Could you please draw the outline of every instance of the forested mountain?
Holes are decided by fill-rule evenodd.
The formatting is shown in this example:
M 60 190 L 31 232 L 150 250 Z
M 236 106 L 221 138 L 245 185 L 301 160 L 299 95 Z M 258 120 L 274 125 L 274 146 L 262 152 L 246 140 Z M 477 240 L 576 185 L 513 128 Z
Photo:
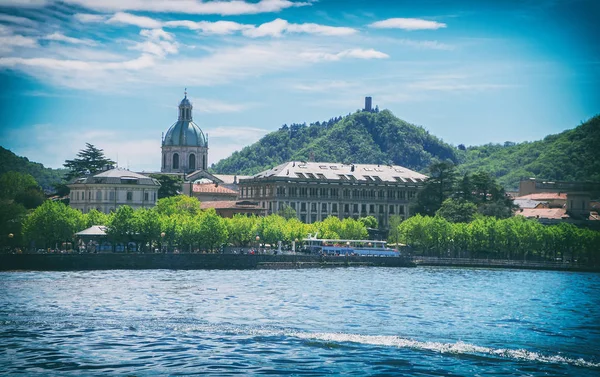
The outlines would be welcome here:
M 554 135 L 550 135 L 539 141 L 519 143 L 490 144 L 468 148 L 464 151 L 459 151 L 459 172 L 463 173 L 481 170 L 488 172 L 497 178 L 498 182 L 507 189 L 516 189 L 520 180 L 533 177 L 555 181 L 591 181 L 600 182 L 600 116 L 595 116 L 576 128 Z
M 61 183 L 65 174 L 69 170 L 63 169 L 53 169 L 44 167 L 41 163 L 30 162 L 27 158 L 18 156 L 9 150 L 8 150 L 0 146 L 0 175 L 10 171 L 29 174 L 34 177 L 38 184 L 46 191 L 54 191 L 53 184 Z
M 328 121 L 314 123 L 309 126 L 302 124 L 283 125 L 278 131 L 270 133 L 254 144 L 234 153 L 230 157 L 220 161 L 211 168 L 216 172 L 226 174 L 253 174 L 290 160 L 308 160 L 347 163 L 397 164 L 422 172 L 434 159 L 458 161 L 457 149 L 440 140 L 421 127 L 407 123 L 397 118 L 388 109 L 380 112 L 359 112 L 343 117 L 334 118 Z
M 490 173 L 507 190 L 516 189 L 520 180 L 532 177 L 551 180 L 600 181 L 600 116 L 595 117 L 575 128 L 555 135 L 550 135 L 539 141 L 519 143 L 489 144 L 464 148 L 456 148 L 445 143 L 421 127 L 410 124 L 396 117 L 388 109 L 380 112 L 357 112 L 348 116 L 335 118 L 322 123 L 285 125 L 278 130 L 267 135 L 260 140 L 212 166 L 215 172 L 229 174 L 254 174 L 290 160 L 308 160 L 347 163 L 393 163 L 423 172 L 433 160 L 449 160 L 458 165 L 458 172 L 462 174 L 483 171 Z

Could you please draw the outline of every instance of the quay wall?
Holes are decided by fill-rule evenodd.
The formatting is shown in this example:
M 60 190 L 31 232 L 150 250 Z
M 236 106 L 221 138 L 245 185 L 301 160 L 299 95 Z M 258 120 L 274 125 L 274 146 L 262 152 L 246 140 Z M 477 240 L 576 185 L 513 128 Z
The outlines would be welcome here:
M 493 259 L 447 258 L 413 256 L 412 261 L 418 266 L 439 266 L 462 267 L 500 268 L 515 269 L 549 270 L 566 271 L 577 271 L 600 272 L 600 266 L 588 265 L 566 262 L 536 261 L 507 260 Z
M 411 260 L 403 257 L 352 257 L 306 255 L 268 255 L 200 254 L 185 253 L 173 254 L 142 254 L 100 253 L 98 254 L 0 254 L 0 271 L 17 270 L 65 271 L 86 270 L 143 269 L 262 269 L 340 267 L 359 266 L 404 267 L 414 266 Z

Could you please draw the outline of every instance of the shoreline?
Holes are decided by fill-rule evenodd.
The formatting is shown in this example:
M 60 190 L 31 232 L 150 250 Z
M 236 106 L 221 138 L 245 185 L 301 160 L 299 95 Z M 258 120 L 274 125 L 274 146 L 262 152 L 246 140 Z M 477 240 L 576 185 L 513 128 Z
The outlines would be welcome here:
M 443 258 L 415 256 L 411 257 L 322 256 L 318 255 L 278 255 L 200 254 L 186 253 L 170 254 L 146 254 L 101 253 L 97 254 L 0 254 L 0 271 L 28 270 L 33 271 L 70 271 L 93 270 L 134 269 L 180 269 L 184 270 L 203 269 L 235 270 L 328 268 L 351 267 L 404 267 L 437 266 L 454 267 L 541 270 L 591 272 L 600 272 L 600 266 L 584 266 L 570 263 L 458 258 Z

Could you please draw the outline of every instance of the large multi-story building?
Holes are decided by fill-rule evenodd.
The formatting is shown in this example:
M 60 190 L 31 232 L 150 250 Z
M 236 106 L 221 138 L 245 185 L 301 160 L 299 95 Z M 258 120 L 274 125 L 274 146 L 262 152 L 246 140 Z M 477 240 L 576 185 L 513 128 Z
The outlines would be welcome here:
M 70 188 L 70 206 L 87 214 L 92 208 L 104 213 L 109 213 L 115 210 L 122 205 L 128 205 L 135 209 L 142 208 L 154 207 L 157 200 L 158 191 L 160 184 L 157 180 L 144 175 L 121 169 L 111 169 L 95 175 L 79 178 L 67 186 Z
M 318 162 L 303 162 L 291 161 L 262 172 L 252 177 L 239 180 L 240 192 L 240 200 L 258 201 L 267 214 L 275 213 L 288 206 L 295 210 L 299 219 L 307 224 L 321 221 L 329 216 L 335 216 L 340 218 L 372 216 L 378 219 L 380 226 L 387 227 L 391 215 L 399 215 L 405 218 L 409 216 L 409 205 L 423 185 L 427 176 L 400 166 L 356 164 L 349 165 L 345 164 Z

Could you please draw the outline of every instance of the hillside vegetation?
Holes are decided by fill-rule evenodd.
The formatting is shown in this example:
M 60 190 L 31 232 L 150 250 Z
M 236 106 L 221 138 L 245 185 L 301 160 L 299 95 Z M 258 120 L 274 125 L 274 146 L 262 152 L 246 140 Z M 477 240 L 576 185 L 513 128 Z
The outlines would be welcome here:
M 457 148 L 445 143 L 421 127 L 410 124 L 396 117 L 388 109 L 380 112 L 359 112 L 343 117 L 334 118 L 326 122 L 317 122 L 307 126 L 303 124 L 284 125 L 277 131 L 270 133 L 257 142 L 220 161 L 211 168 L 216 172 L 227 174 L 254 174 L 290 160 L 308 160 L 344 163 L 392 163 L 423 172 L 435 160 L 450 161 L 458 165 L 458 171 L 460 175 L 482 171 L 489 173 L 507 190 L 517 189 L 520 180 L 535 177 L 540 179 L 574 181 L 591 181 L 600 182 L 600 116 L 594 117 L 577 127 L 555 135 L 550 135 L 539 141 L 519 143 L 489 144 L 464 148 Z
M 516 189 L 520 180 L 533 177 L 555 181 L 591 181 L 600 182 L 600 116 L 595 116 L 579 126 L 573 129 L 565 131 L 559 134 L 546 136 L 543 140 L 533 142 L 496 144 L 490 144 L 474 147 L 470 147 L 465 151 L 459 151 L 459 172 L 464 173 L 484 170 L 497 178 L 499 183 L 508 189 Z
M 343 117 L 334 118 L 328 121 L 314 123 L 309 126 L 301 124 L 284 125 L 278 130 L 267 135 L 257 142 L 216 163 L 212 168 L 216 173 L 231 174 L 254 174 L 289 160 L 308 160 L 347 163 L 396 164 L 420 171 L 424 170 L 434 159 L 458 161 L 457 150 L 429 133 L 424 128 L 407 123 L 397 118 L 388 109 L 380 112 L 359 112 Z
M 0 146 L 0 175 L 10 171 L 29 174 L 34 177 L 38 184 L 46 191 L 54 191 L 53 185 L 56 184 L 61 183 L 67 171 L 66 169 L 59 169 L 45 168 L 42 164 L 29 161 L 27 158 L 18 156 L 9 150 L 8 150 Z

